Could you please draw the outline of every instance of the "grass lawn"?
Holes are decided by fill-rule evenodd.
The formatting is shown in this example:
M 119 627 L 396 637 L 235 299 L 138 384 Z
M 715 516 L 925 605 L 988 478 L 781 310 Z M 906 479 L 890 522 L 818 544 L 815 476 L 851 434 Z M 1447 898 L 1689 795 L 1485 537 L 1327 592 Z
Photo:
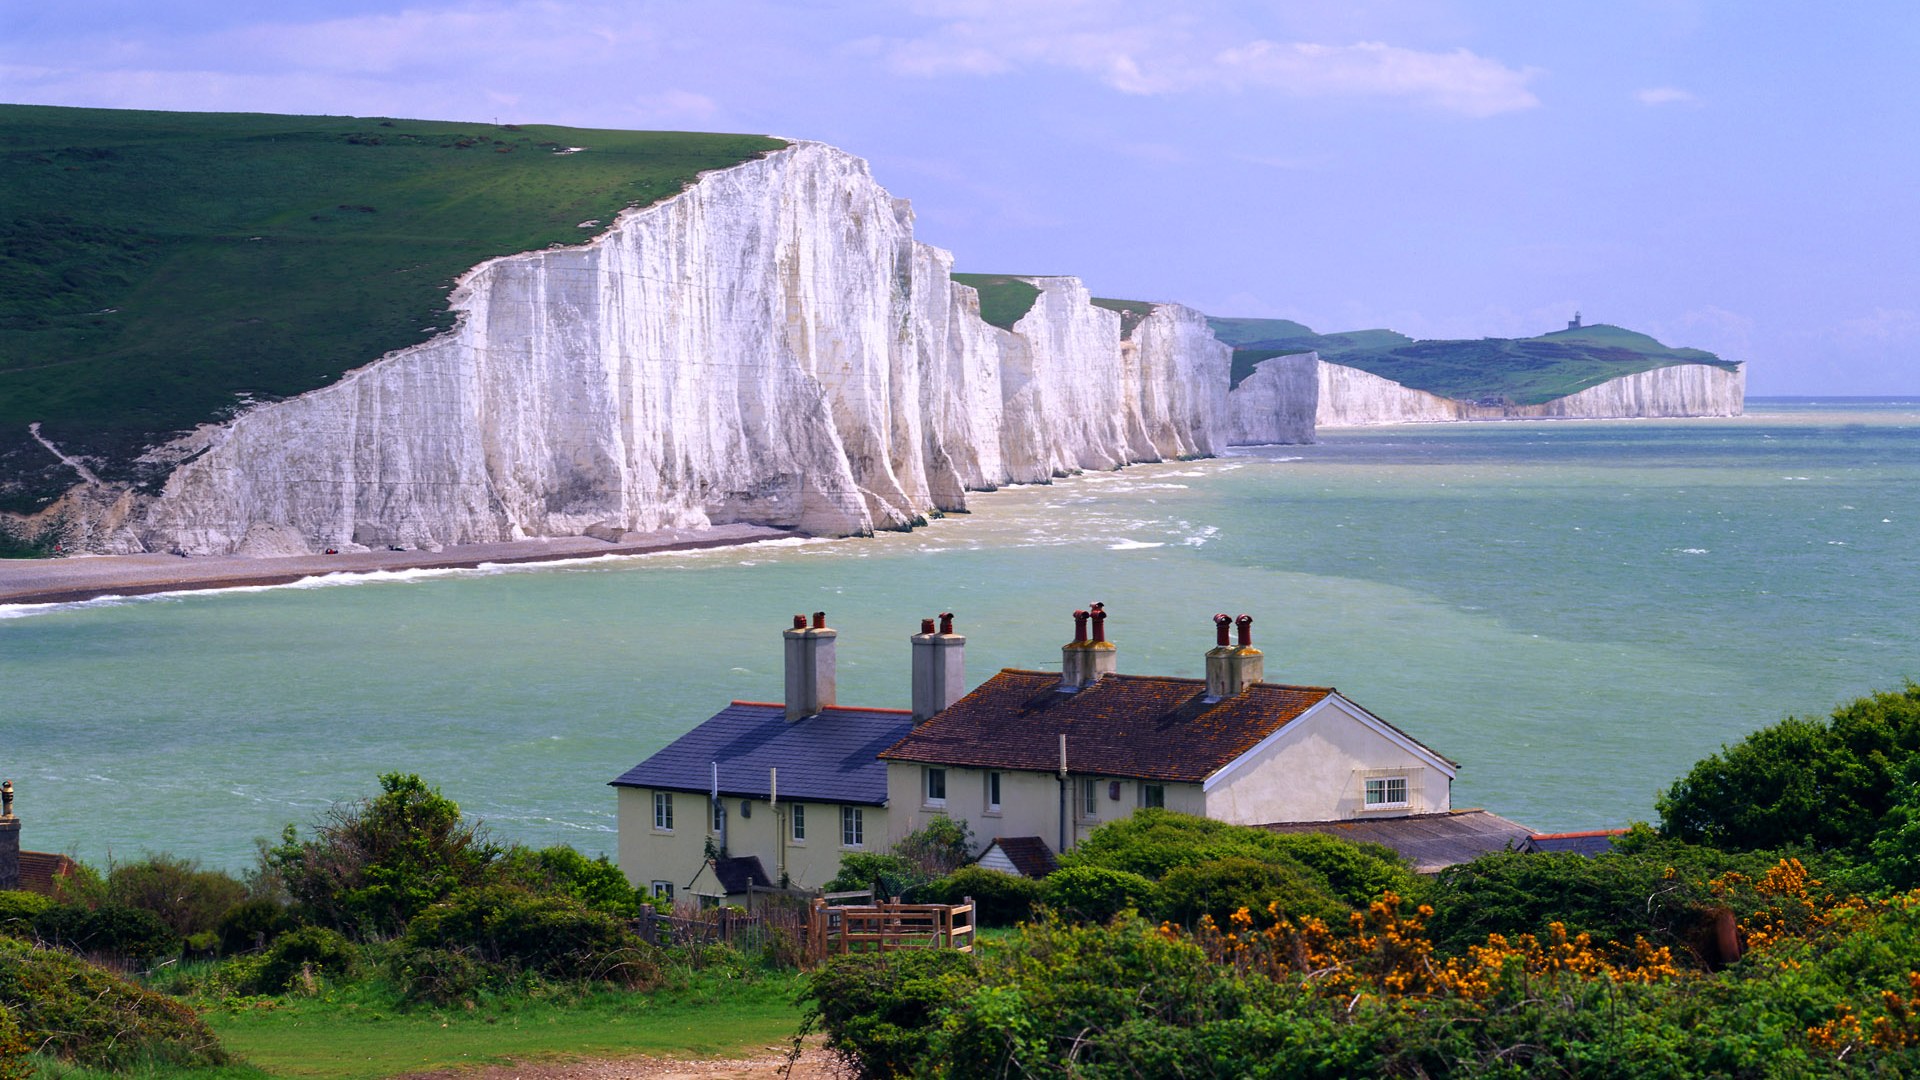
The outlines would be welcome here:
M 1010 275 L 953 273 L 950 278 L 955 282 L 972 287 L 979 293 L 982 319 L 992 325 L 1009 331 L 1029 312 L 1039 296 L 1039 289 L 1021 276 Z
M 490 257 L 587 241 L 629 206 L 650 204 L 678 193 L 702 171 L 726 167 L 785 145 L 760 136 L 668 132 L 632 132 L 373 118 L 148 112 L 0 105 L 0 509 L 32 511 L 77 478 L 26 434 L 32 421 L 68 453 L 88 456 L 108 479 L 148 479 L 132 459 L 145 445 L 229 414 L 243 401 L 293 397 L 452 325 L 445 294 L 459 274 Z

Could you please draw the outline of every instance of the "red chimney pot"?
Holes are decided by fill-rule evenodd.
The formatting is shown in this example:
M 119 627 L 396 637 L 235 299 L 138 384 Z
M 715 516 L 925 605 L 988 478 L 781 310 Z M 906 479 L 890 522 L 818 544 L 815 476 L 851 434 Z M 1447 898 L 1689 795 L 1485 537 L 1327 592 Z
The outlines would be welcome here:
M 816 611 L 813 615 L 812 629 L 826 629 L 825 615 L 824 611 Z
M 1243 613 L 1235 621 L 1238 628 L 1238 643 L 1241 648 L 1251 647 L 1251 632 L 1252 616 Z
M 921 628 L 920 633 L 924 635 L 932 635 L 935 631 L 935 621 L 930 618 L 925 618 L 921 620 Z
M 944 612 L 939 614 L 940 626 L 939 632 L 943 635 L 953 635 L 954 614 L 951 612 Z
M 793 629 L 798 630 L 806 629 L 806 617 L 800 613 L 793 616 Z
M 1087 641 L 1087 629 L 1089 617 L 1089 612 L 1085 610 L 1075 610 L 1073 614 L 1075 624 L 1074 641 Z
M 1103 603 L 1096 602 L 1090 606 L 1093 627 L 1092 632 L 1092 640 L 1096 642 L 1102 642 L 1106 640 L 1104 630 L 1104 623 L 1106 616 Z
M 1233 622 L 1232 617 L 1224 613 L 1214 615 L 1213 620 L 1216 626 L 1217 640 L 1217 647 L 1226 647 L 1230 645 L 1229 636 L 1229 628 Z

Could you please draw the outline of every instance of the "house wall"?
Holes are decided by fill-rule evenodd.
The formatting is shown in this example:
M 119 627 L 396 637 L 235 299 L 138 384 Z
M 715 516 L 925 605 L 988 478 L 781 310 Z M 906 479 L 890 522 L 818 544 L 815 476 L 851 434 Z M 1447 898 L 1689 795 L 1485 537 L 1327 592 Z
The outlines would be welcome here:
M 1207 781 L 1203 813 L 1218 820 L 1247 825 L 1440 812 L 1450 809 L 1450 774 L 1344 708 L 1338 698 L 1329 697 Z M 1364 781 L 1370 776 L 1404 776 L 1407 781 L 1407 803 L 1402 806 L 1369 810 L 1364 807 Z
M 986 800 L 988 770 L 946 767 L 947 795 L 944 806 L 930 806 L 926 797 L 925 766 L 916 763 L 888 762 L 890 844 L 943 815 L 966 822 L 972 831 L 974 855 L 982 852 L 996 836 L 1039 836 L 1051 849 L 1059 846 L 1060 827 L 1059 784 L 1054 772 L 1001 770 L 1001 811 L 997 814 L 988 812 Z M 1093 816 L 1084 815 L 1079 785 L 1087 776 L 1069 773 L 1071 822 L 1067 847 L 1075 846 L 1098 826 L 1130 816 L 1139 805 L 1139 781 L 1100 776 L 1092 777 L 1097 785 L 1097 807 Z M 1197 815 L 1205 812 L 1205 799 L 1199 784 L 1164 784 L 1166 809 Z
M 726 810 L 726 850 L 732 856 L 756 856 L 777 885 L 784 853 L 785 871 L 796 888 L 819 888 L 838 874 L 843 855 L 850 851 L 885 851 L 891 841 L 886 807 L 863 806 L 864 844 L 850 848 L 841 844 L 841 804 L 805 801 L 806 840 L 792 841 L 787 821 L 792 802 L 783 798 L 777 815 L 767 800 L 749 800 L 750 814 L 742 816 L 740 797 L 723 799 Z M 654 880 L 672 881 L 676 897 L 718 893 L 719 887 L 705 861 L 707 839 L 715 838 L 708 795 L 674 791 L 674 830 L 670 833 L 653 829 L 653 788 L 617 788 L 618 866 L 635 887 L 650 891 Z

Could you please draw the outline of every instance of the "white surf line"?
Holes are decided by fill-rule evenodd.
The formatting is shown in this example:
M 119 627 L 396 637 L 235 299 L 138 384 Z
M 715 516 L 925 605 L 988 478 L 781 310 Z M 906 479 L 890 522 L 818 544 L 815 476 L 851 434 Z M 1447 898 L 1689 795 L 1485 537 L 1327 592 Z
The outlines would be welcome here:
M 96 487 L 104 486 L 99 477 L 80 461 L 63 453 L 40 433 L 41 422 L 33 422 L 28 425 L 29 434 L 44 447 L 61 461 L 75 470 L 90 485 Z

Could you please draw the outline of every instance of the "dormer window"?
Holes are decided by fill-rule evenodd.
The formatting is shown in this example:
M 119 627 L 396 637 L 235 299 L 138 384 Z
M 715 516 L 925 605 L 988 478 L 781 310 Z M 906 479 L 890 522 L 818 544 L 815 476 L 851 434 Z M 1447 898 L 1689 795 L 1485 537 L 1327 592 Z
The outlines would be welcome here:
M 1369 810 L 1404 807 L 1408 805 L 1407 778 L 1403 775 L 1370 777 L 1365 779 L 1364 796 L 1364 807 Z

